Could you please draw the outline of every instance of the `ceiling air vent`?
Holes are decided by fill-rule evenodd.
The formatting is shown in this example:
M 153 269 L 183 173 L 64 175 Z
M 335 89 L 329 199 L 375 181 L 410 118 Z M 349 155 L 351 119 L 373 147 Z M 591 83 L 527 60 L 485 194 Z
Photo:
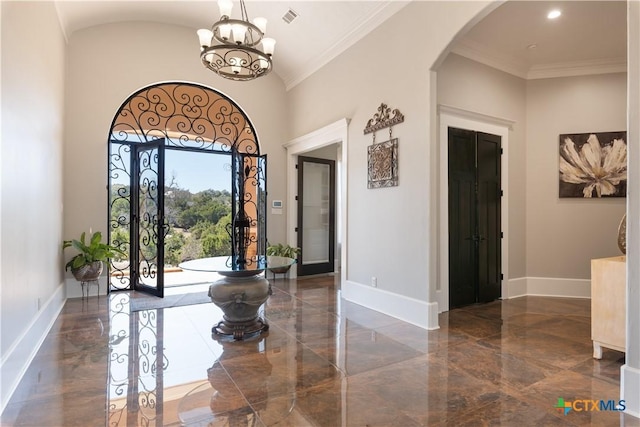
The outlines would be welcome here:
M 285 22 L 289 24 L 295 19 L 298 17 L 298 13 L 293 10 L 294 9 L 289 9 L 282 18 Z

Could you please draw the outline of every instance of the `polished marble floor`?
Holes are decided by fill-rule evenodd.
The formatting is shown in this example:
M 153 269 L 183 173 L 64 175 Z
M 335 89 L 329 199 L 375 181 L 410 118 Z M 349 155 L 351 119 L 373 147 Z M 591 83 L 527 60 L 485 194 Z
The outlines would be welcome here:
M 0 425 L 43 426 L 338 426 L 477 426 L 484 425 L 529 426 L 640 425 L 640 420 L 612 411 L 571 411 L 565 415 L 556 408 L 559 397 L 570 403 L 579 400 L 619 400 L 619 372 L 625 354 L 608 350 L 601 361 L 592 359 L 589 300 L 527 297 L 472 306 L 440 314 L 440 330 L 428 331 L 340 299 L 339 283 L 332 277 L 272 281 L 275 290 L 263 309 L 270 326 L 268 333 L 239 343 L 213 339 L 210 330 L 222 313 L 210 303 L 178 307 L 130 312 L 130 294 L 118 293 L 105 298 L 69 299 L 0 419 Z

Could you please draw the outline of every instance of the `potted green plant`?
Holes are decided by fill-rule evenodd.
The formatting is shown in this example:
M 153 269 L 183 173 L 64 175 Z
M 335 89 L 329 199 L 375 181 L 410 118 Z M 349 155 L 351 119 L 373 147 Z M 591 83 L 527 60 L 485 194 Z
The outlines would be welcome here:
M 102 233 L 98 231 L 91 235 L 89 242 L 87 243 L 85 237 L 85 232 L 82 232 L 80 239 L 67 240 L 63 242 L 63 250 L 71 246 L 79 252 L 68 261 L 65 266 L 65 271 L 70 269 L 76 280 L 83 282 L 95 280 L 99 277 L 102 272 L 104 263 L 108 261 L 109 258 L 113 258 L 117 255 L 126 256 L 125 252 L 118 248 L 102 242 Z
M 279 244 L 271 245 L 267 246 L 266 252 L 268 256 L 277 256 L 291 258 L 296 259 L 301 252 L 301 248 L 291 246 L 286 244 L 278 243 Z M 285 267 L 271 269 L 271 272 L 279 274 L 285 273 L 289 270 L 291 266 L 290 265 Z

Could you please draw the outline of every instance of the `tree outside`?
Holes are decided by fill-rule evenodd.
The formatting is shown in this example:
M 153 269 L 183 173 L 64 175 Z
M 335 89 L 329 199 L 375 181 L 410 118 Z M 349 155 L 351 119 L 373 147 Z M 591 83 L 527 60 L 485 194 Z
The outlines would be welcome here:
M 231 241 L 228 231 L 228 227 L 231 222 L 231 194 L 225 190 L 206 190 L 195 193 L 182 189 L 172 180 L 171 185 L 166 187 L 165 196 L 165 267 L 177 266 L 180 262 L 191 259 L 224 255 L 229 255 L 231 251 Z M 126 198 L 120 197 L 116 194 L 130 194 L 128 186 L 119 185 L 112 187 L 112 202 L 111 216 L 112 222 L 118 221 L 119 227 L 111 230 L 111 241 L 127 252 L 128 257 L 129 244 L 130 204 Z M 151 248 L 142 247 L 143 255 L 150 260 L 154 255 Z

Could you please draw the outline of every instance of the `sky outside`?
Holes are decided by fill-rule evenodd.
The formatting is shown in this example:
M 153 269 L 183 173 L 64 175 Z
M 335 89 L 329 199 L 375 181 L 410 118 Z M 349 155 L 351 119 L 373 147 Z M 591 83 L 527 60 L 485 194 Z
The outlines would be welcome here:
M 165 185 L 170 185 L 173 176 L 176 184 L 179 188 L 195 193 L 209 189 L 231 191 L 231 155 L 203 151 L 193 152 L 168 149 L 165 152 Z M 130 152 L 122 146 L 114 146 L 111 161 L 111 184 L 129 185 L 130 163 Z
M 165 181 L 167 186 L 171 181 L 173 176 L 178 187 L 189 191 L 195 193 L 209 189 L 231 191 L 231 156 L 223 154 L 200 152 L 190 152 L 166 149 L 165 152 Z

